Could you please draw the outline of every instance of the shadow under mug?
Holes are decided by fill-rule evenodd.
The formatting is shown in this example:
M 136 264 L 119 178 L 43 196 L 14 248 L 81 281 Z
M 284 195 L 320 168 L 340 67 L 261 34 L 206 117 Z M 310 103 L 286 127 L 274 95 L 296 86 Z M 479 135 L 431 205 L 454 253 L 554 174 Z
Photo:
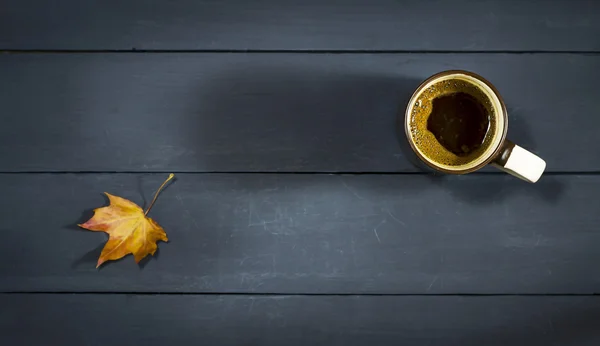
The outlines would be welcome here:
M 482 77 L 474 73 L 460 70 L 450 70 L 441 72 L 430 77 L 419 86 L 413 94 L 406 109 L 404 125 L 407 138 L 411 147 L 416 154 L 427 166 L 441 172 L 451 174 L 464 174 L 476 171 L 489 164 L 526 181 L 534 183 L 540 178 L 546 167 L 545 161 L 539 157 L 506 139 L 508 124 L 508 114 L 503 100 L 496 88 L 489 82 Z M 487 131 L 494 131 L 491 144 L 468 163 L 455 166 L 447 165 L 428 157 L 418 146 L 411 130 L 411 119 L 414 109 L 420 105 L 418 101 L 422 99 L 425 91 L 441 82 L 458 80 L 468 83 L 486 95 L 494 109 L 495 123 L 494 128 Z

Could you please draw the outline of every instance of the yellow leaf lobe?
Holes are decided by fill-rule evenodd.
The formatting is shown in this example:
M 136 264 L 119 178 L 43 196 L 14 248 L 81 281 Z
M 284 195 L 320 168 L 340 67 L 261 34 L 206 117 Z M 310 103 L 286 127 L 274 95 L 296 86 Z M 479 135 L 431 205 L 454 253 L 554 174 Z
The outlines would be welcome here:
M 105 232 L 109 235 L 109 239 L 103 249 L 97 263 L 97 268 L 107 261 L 119 259 L 129 254 L 133 254 L 136 263 L 139 263 L 142 259 L 148 255 L 153 255 L 157 249 L 157 242 L 162 241 L 167 242 L 168 238 L 163 228 L 152 219 L 146 216 L 150 208 L 146 212 L 136 204 L 124 198 L 107 193 L 105 193 L 110 202 L 108 206 L 95 209 L 93 217 L 86 222 L 79 225 L 82 228 L 93 231 L 101 231 Z M 169 177 L 157 192 L 153 201 L 151 207 L 159 193 L 166 183 L 174 177 L 171 174 Z

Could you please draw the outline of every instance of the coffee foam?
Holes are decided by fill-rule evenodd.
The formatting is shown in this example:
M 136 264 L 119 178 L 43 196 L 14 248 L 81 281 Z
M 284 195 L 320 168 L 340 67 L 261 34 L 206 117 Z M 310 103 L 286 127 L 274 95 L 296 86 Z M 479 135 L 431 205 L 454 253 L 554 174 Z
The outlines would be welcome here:
M 433 165 L 447 170 L 456 171 L 468 170 L 482 163 L 493 153 L 500 143 L 504 119 L 500 102 L 493 92 L 488 86 L 471 76 L 459 74 L 453 74 L 436 79 L 424 86 L 411 100 L 407 114 L 407 124 L 411 138 L 416 148 L 423 157 Z M 441 145 L 435 137 L 427 128 L 427 121 L 432 110 L 432 106 L 434 98 L 463 91 L 473 96 L 487 109 L 489 116 L 489 128 L 481 146 L 468 155 L 464 156 L 458 156 Z

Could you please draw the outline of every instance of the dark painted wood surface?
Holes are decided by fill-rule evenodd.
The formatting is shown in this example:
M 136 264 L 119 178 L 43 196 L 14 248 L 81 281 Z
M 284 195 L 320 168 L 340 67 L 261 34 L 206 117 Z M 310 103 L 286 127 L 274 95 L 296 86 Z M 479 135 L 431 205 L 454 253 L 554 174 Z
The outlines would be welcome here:
M 37 345 L 57 344 L 82 345 L 130 345 L 134 344 L 155 345 L 186 345 L 195 344 L 218 345 L 299 345 L 348 346 L 371 344 L 386 346 L 391 345 L 472 346 L 486 345 L 493 346 L 561 346 L 565 345 L 594 346 L 600 344 L 600 297 L 464 297 L 448 296 L 438 297 L 391 296 L 211 296 L 147 295 L 38 295 L 6 295 L 0 297 L 0 343 L 7 345 L 18 344 Z
M 546 158 L 549 171 L 576 172 L 600 171 L 600 142 L 594 122 L 600 112 L 596 84 L 600 77 L 600 59 L 595 55 L 549 54 L 199 54 L 12 54 L 0 56 L 0 74 L 5 82 L 0 85 L 0 102 L 8 119 L 0 129 L 0 171 L 146 171 L 229 172 L 249 171 L 328 172 L 415 172 L 403 132 L 398 130 L 397 114 L 402 113 L 409 97 L 423 79 L 443 69 L 469 69 L 488 77 L 501 90 L 510 113 L 508 138 Z
M 509 294 L 532 293 L 600 293 L 600 276 L 593 274 L 600 260 L 597 204 L 592 202 L 600 189 L 600 176 L 546 176 L 537 184 L 526 184 L 506 175 L 481 175 L 441 178 L 419 175 L 372 175 L 184 174 L 161 195 L 151 214 L 167 231 L 171 243 L 160 243 L 159 257 L 145 262 L 140 268 L 131 257 L 96 270 L 95 263 L 106 238 L 104 234 L 79 230 L 75 225 L 91 216 L 90 210 L 106 203 L 101 193 L 105 191 L 123 196 L 143 205 L 166 175 L 112 174 L 62 174 L 56 175 L 4 174 L 0 183 L 0 191 L 13 198 L 0 200 L 1 232 L 8 241 L 0 242 L 0 291 L 198 292 L 327 293 L 494 293 Z
M 407 0 L 362 0 L 328 1 L 314 0 L 208 1 L 186 0 L 85 1 L 77 0 L 62 1 L 58 4 L 43 0 L 4 0 L 0 14 L 0 49 L 23 49 L 146 50 L 150 49 L 259 50 L 447 50 L 463 51 L 486 50 L 521 51 L 541 50 L 548 51 L 598 51 L 600 47 L 599 2 L 594 0 L 530 1 L 473 0 L 433 1 Z
M 600 235 L 597 197 L 600 190 L 597 83 L 600 78 L 600 1 L 345 1 L 111 1 L 5 1 L 0 8 L 0 227 L 0 345 L 195 344 L 234 345 L 598 345 Z M 413 166 L 396 120 L 417 83 L 435 72 L 455 68 L 472 70 L 490 79 L 504 95 L 510 114 L 509 138 L 547 159 L 549 173 L 535 186 L 491 170 L 458 178 L 426 176 Z M 75 224 L 91 216 L 91 209 L 107 203 L 100 193 L 106 190 L 145 205 L 169 171 L 180 178 L 162 194 L 151 215 L 167 229 L 171 243 L 161 243 L 158 255 L 137 266 L 130 257 L 95 270 L 95 262 L 107 236 L 76 229 Z

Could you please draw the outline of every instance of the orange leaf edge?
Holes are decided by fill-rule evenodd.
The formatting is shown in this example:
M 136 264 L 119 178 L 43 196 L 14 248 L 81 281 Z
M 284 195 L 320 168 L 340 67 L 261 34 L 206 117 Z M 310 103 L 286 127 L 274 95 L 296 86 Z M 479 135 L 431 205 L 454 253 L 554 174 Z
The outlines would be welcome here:
M 143 219 L 152 224 L 160 233 L 160 238 L 154 242 L 160 241 L 169 242 L 167 235 L 163 228 L 154 220 L 146 215 L 156 200 L 159 193 L 165 185 L 168 182 L 175 176 L 171 173 L 168 179 L 161 185 L 154 198 L 150 206 L 146 212 L 137 204 L 125 198 L 105 192 L 104 193 L 109 199 L 109 205 L 94 209 L 94 214 L 87 222 L 80 224 L 76 224 L 81 228 L 94 231 L 94 229 L 89 228 L 90 226 L 88 223 L 94 218 L 99 210 L 106 208 L 110 208 L 114 205 L 118 205 L 122 202 L 126 202 L 133 205 L 137 209 L 143 213 Z M 138 260 L 132 252 L 128 253 L 134 255 L 135 262 L 139 264 L 146 256 L 155 254 L 158 248 L 157 245 L 153 252 L 148 252 Z M 98 268 L 103 264 L 108 261 L 114 260 L 120 258 L 109 259 L 103 259 L 101 256 L 98 260 L 96 268 Z M 109 234 L 109 242 L 112 237 L 110 229 L 103 229 L 103 231 Z M 129 254 L 126 254 L 119 257 L 122 258 Z

